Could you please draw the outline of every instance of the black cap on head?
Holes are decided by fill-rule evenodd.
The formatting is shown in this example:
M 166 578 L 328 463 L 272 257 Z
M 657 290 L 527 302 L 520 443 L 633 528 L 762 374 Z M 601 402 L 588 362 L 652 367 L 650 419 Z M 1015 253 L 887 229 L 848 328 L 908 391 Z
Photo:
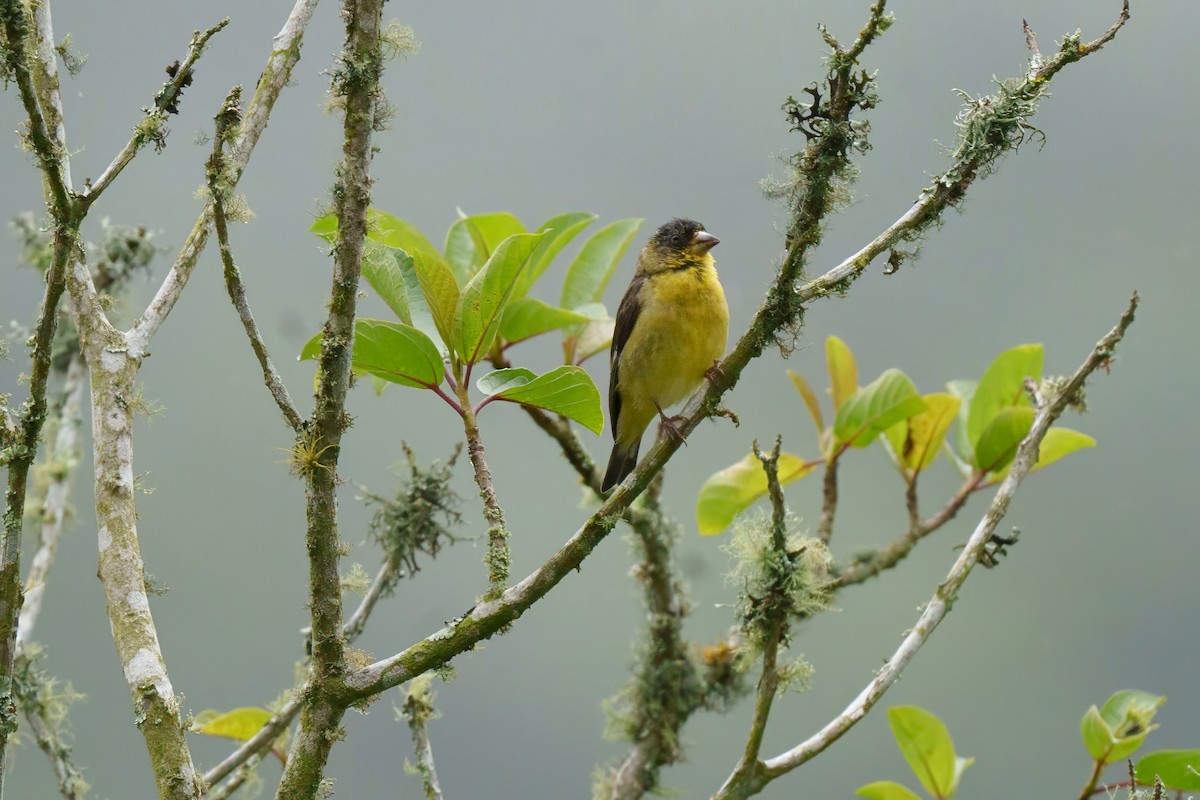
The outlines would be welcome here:
M 674 250 L 681 251 L 688 247 L 696 233 L 704 230 L 704 226 L 700 223 L 693 220 L 681 218 L 675 218 L 659 227 L 650 239 L 651 243 Z

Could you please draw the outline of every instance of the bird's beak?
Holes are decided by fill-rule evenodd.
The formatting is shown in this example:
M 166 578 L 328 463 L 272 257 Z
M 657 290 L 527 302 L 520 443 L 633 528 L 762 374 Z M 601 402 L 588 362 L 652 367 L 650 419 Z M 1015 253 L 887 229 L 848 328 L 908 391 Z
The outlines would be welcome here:
M 719 239 L 706 231 L 701 230 L 696 233 L 693 238 L 692 243 L 696 248 L 702 252 L 706 252 L 720 243 Z

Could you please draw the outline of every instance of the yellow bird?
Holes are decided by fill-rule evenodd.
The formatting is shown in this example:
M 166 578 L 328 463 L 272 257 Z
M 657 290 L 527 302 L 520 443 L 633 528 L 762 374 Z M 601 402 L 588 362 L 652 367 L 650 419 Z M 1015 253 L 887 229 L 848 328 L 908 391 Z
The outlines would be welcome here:
M 621 481 L 635 469 L 642 434 L 657 413 L 668 430 L 674 429 L 663 411 L 692 394 L 725 352 L 728 329 L 728 307 L 710 251 L 720 241 L 696 221 L 674 218 L 656 231 L 638 256 L 636 273 L 619 306 L 611 348 L 609 402 L 614 445 L 602 486 L 604 492 Z

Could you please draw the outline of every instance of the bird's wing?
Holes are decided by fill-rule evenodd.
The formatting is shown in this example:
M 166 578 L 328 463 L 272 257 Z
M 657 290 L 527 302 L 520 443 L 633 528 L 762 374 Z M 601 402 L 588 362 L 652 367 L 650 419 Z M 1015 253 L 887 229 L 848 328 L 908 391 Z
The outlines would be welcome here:
M 632 280 L 618 307 L 610 353 L 610 379 L 609 390 L 610 422 L 615 439 L 621 406 L 621 398 L 618 388 L 620 355 L 633 330 L 642 308 L 640 293 L 646 276 L 638 275 Z

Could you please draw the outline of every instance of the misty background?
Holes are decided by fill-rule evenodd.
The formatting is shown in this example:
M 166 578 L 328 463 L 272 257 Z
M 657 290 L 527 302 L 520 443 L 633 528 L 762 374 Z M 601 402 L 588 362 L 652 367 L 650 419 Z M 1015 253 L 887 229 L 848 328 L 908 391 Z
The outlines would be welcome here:
M 895 365 L 927 393 L 956 378 L 977 378 L 997 352 L 1024 342 L 1045 343 L 1047 374 L 1072 372 L 1137 289 L 1144 301 L 1111 373 L 1089 383 L 1090 414 L 1062 419 L 1099 443 L 1028 479 L 1004 523 L 1023 535 L 997 569 L 974 574 L 953 612 L 876 711 L 820 758 L 768 788 L 763 797 L 849 797 L 861 783 L 888 778 L 918 788 L 894 745 L 882 706 L 920 704 L 945 720 L 960 755 L 974 756 L 961 796 L 990 797 L 1017 785 L 1028 796 L 1073 797 L 1092 768 L 1077 734 L 1081 714 L 1122 687 L 1168 695 L 1149 749 L 1200 747 L 1200 693 L 1196 693 L 1198 433 L 1196 203 L 1200 5 L 1180 0 L 1139 0 L 1115 42 L 1058 75 L 1035 122 L 1048 136 L 1007 157 L 896 275 L 884 276 L 880 259 L 844 298 L 812 303 L 795 353 L 767 352 L 724 400 L 743 423 L 705 422 L 667 468 L 666 504 L 683 526 L 677 557 L 695 606 L 687 633 L 703 643 L 732 624 L 724 538 L 696 535 L 693 503 L 703 479 L 781 432 L 786 450 L 814 457 L 813 428 L 784 370 L 825 387 L 824 337 L 836 333 L 856 351 L 861 384 Z M 628 216 L 646 220 L 605 296 L 613 310 L 648 233 L 671 216 L 694 216 L 723 241 L 714 253 L 731 306 L 731 339 L 743 331 L 779 263 L 786 212 L 758 189 L 804 141 L 790 132 L 779 105 L 823 75 L 820 21 L 847 45 L 866 19 L 868 2 L 389 3 L 384 12 L 415 28 L 420 54 L 388 64 L 383 86 L 398 112 L 373 161 L 374 205 L 412 222 L 439 244 L 457 212 L 512 211 L 531 229 L 560 211 L 592 211 L 600 217 L 556 262 L 534 293 L 553 301 L 577 244 L 601 225 Z M 307 619 L 303 488 L 282 463 L 291 442 L 227 297 L 213 241 L 141 370 L 145 394 L 165 410 L 136 428 L 135 470 L 152 492 L 139 499 L 139 532 L 147 570 L 171 591 L 151 601 L 167 665 L 186 712 L 266 704 L 291 685 Z M 430 730 L 446 797 L 587 798 L 594 769 L 623 755 L 627 745 L 604 740 L 601 701 L 622 688 L 644 620 L 622 529 L 504 635 L 455 660 L 456 680 L 435 686 L 442 715 Z M 194 31 L 232 17 L 200 60 L 163 154 L 144 150 L 92 211 L 84 231 L 98 242 L 101 219 L 150 228 L 168 249 L 150 281 L 135 283 L 119 325 L 145 306 L 198 214 L 208 145 L 195 144 L 232 84 L 252 89 L 291 2 L 136 3 L 56 3 L 54 30 L 90 59 L 62 88 L 75 184 L 99 174 L 123 144 Z M 899 217 L 946 161 L 962 90 L 976 96 L 1027 67 L 1021 19 L 1029 19 L 1047 55 L 1066 31 L 1094 39 L 1118 17 L 1118 0 L 963 2 L 896 3 L 897 22 L 864 56 L 882 95 L 852 206 L 832 219 L 808 271 L 820 275 Z M 328 74 L 343 37 L 336 3 L 323 3 L 308 31 L 301 60 L 239 187 L 258 216 L 230 233 L 252 309 L 293 396 L 307 414 L 314 366 L 293 359 L 324 318 L 331 261 L 308 227 L 326 206 L 340 147 L 341 119 L 324 113 Z M 151 797 L 155 789 L 109 632 L 97 568 L 87 437 L 69 532 L 59 551 L 35 637 L 47 647 L 47 668 L 88 696 L 73 712 L 75 757 L 100 798 Z M 837 609 L 800 628 L 792 646 L 816 666 L 810 693 L 777 701 L 763 751 L 771 756 L 807 737 L 852 700 L 912 624 L 987 504 L 982 493 L 897 569 L 837 597 Z M 363 383 L 348 400 L 355 421 L 342 450 L 341 535 L 370 574 L 378 568 L 358 487 L 390 493 L 406 441 L 424 463 L 445 458 L 463 435 L 456 416 L 431 394 L 392 386 L 379 398 Z M 526 575 L 568 538 L 588 515 L 577 481 L 555 448 L 515 407 L 493 404 L 480 422 L 512 533 L 514 581 Z M 357 646 L 380 658 L 395 653 L 468 609 L 487 582 L 480 539 L 444 552 L 378 608 Z M 420 783 L 401 768 L 412 748 L 392 691 L 364 715 L 350 714 L 327 771 L 340 798 L 419 797 Z M 903 487 L 880 447 L 843 459 L 836 557 L 886 543 L 904 529 Z M 744 744 L 749 704 L 726 716 L 697 715 L 684 730 L 688 762 L 664 771 L 664 783 L 688 797 L 708 797 L 729 774 Z M 0 219 L 43 208 L 39 175 L 14 135 L 24 115 L 14 86 L 1 95 Z M 33 270 L 19 269 L 15 236 L 1 246 L 0 320 L 33 325 L 42 282 Z M 10 798 L 56 797 L 48 762 L 28 739 L 13 753 Z M 937 509 L 958 485 L 952 466 L 940 460 L 922 480 L 923 509 Z M 455 477 L 468 536 L 485 531 L 465 456 Z M 23 400 L 28 361 L 20 345 L 0 367 L 0 390 Z M 812 526 L 819 512 L 819 480 L 788 486 L 789 507 Z M 514 361 L 540 372 L 561 358 L 555 338 L 514 349 Z M 194 736 L 193 757 L 210 768 L 232 745 Z M 581 432 L 595 459 L 605 460 L 612 438 Z M 605 393 L 605 356 L 586 364 Z M 369 296 L 361 313 L 385 317 L 383 304 Z M 272 790 L 280 765 L 268 760 L 262 771 Z

